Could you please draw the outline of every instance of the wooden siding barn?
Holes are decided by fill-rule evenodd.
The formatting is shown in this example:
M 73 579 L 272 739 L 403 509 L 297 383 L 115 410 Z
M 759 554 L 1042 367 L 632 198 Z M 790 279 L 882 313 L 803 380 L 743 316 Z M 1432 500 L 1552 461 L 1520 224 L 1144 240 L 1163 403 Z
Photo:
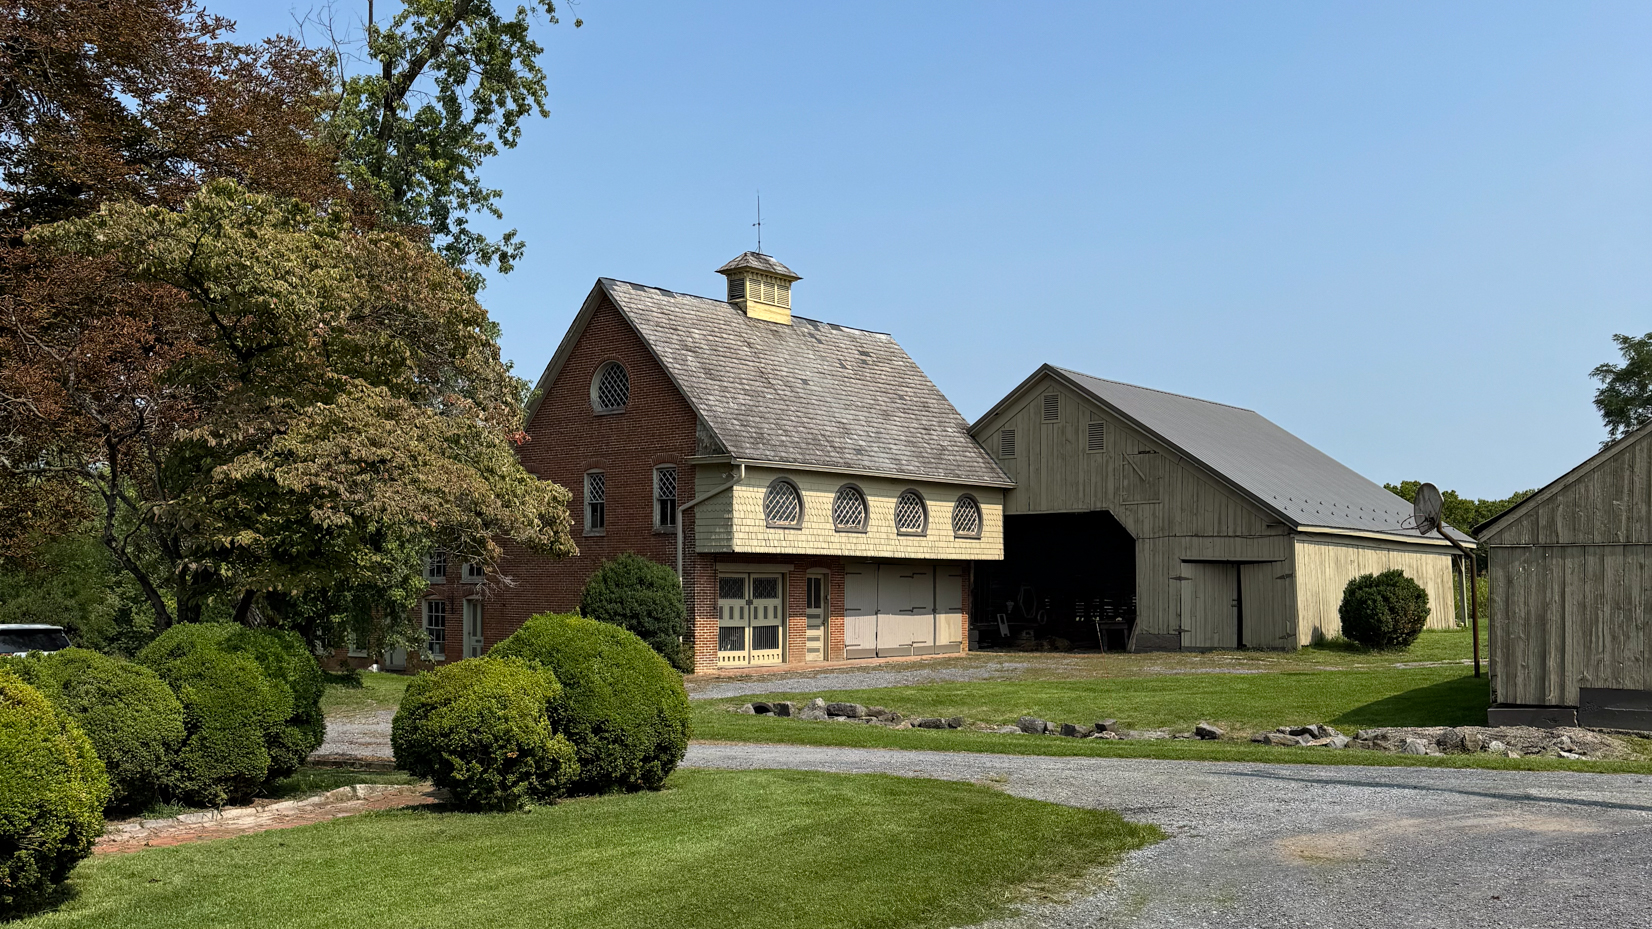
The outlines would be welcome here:
M 1044 365 L 976 423 L 970 431 L 1016 483 L 1004 496 L 1005 561 L 977 569 L 977 628 L 982 636 L 1050 635 L 1135 649 L 1293 648 L 1341 633 L 1337 608 L 1348 580 L 1398 567 L 1429 591 L 1431 629 L 1456 625 L 1453 585 L 1456 550 L 1443 540 L 1422 538 L 1404 525 L 1412 506 L 1252 411 L 1106 380 Z
M 1519 504 L 1481 525 L 1476 532 L 1489 548 L 1491 670 L 1494 724 L 1572 724 L 1652 731 L 1652 478 L 1652 427 L 1644 427 L 1607 448 Z

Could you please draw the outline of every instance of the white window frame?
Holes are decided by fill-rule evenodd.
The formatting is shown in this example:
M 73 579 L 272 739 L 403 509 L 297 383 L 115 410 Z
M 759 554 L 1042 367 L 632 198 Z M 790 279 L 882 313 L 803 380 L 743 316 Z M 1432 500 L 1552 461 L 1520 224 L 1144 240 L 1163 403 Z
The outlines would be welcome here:
M 442 549 L 436 549 L 425 558 L 424 578 L 428 584 L 445 584 L 448 564 L 447 552 Z
M 483 640 L 485 631 L 482 627 L 484 615 L 482 600 L 478 597 L 469 597 L 462 601 L 461 609 L 462 619 L 463 653 L 465 658 L 478 658 L 483 656 L 485 644 Z M 476 635 L 472 635 L 472 625 L 474 621 Z
M 423 627 L 427 636 L 426 645 L 433 660 L 445 660 L 446 633 L 447 629 L 447 605 L 445 601 L 437 598 L 430 598 L 423 601 Z M 432 625 L 432 620 L 435 614 L 440 614 L 442 621 L 439 626 Z M 432 629 L 441 631 L 440 641 L 432 633 Z
M 480 583 L 485 581 L 486 577 L 486 572 L 484 568 L 481 564 L 474 562 L 465 562 L 463 565 L 461 579 L 463 583 Z

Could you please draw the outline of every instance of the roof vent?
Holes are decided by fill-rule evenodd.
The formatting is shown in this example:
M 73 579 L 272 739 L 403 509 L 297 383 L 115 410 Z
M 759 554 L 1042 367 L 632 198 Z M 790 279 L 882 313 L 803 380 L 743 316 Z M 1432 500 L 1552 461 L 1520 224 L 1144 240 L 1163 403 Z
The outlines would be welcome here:
M 717 270 L 728 278 L 728 301 L 750 317 L 787 325 L 791 325 L 791 284 L 801 278 L 775 259 L 759 252 L 746 251 Z
M 1047 422 L 1060 422 L 1060 395 L 1055 393 L 1043 395 L 1042 421 Z

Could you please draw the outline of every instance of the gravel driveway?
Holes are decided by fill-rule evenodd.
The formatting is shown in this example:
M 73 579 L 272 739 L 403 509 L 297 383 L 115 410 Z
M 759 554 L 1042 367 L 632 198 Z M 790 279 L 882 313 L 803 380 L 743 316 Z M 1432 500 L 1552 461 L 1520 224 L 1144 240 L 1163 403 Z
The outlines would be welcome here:
M 1033 906 L 1001 927 L 1568 927 L 1649 929 L 1652 925 L 1652 777 L 1535 772 L 1183 762 L 1127 759 L 1061 758 L 759 745 L 692 745 L 684 765 L 719 768 L 789 768 L 852 773 L 873 772 L 993 783 L 1016 795 L 1079 806 L 1113 808 L 1132 820 L 1158 823 L 1171 838 L 1132 856 L 1098 882 L 1094 891 L 1068 903 Z

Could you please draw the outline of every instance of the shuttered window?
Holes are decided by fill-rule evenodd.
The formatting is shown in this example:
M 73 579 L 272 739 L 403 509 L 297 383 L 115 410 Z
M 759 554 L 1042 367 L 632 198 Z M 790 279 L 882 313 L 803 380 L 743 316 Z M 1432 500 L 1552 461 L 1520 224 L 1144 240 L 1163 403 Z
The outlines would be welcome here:
M 1087 451 L 1093 453 L 1105 451 L 1105 423 L 1097 421 L 1088 422 Z
M 1060 420 L 1060 395 L 1052 393 L 1043 396 L 1042 418 L 1043 422 L 1056 422 Z
M 1016 453 L 1016 443 L 1015 430 L 1011 429 L 1003 429 L 1000 434 L 1000 441 L 999 458 L 1014 458 Z

